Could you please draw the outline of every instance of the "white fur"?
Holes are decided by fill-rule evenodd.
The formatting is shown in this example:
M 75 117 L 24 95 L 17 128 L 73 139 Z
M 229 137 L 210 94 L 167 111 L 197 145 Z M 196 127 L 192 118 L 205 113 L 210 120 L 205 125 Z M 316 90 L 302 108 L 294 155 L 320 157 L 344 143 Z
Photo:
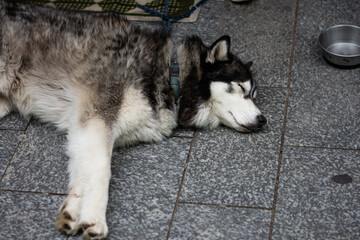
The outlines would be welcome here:
M 109 181 L 111 176 L 110 165 L 111 155 L 114 141 L 108 128 L 103 120 L 98 118 L 93 118 L 82 124 L 80 122 L 76 125 L 69 129 L 68 136 L 68 154 L 70 158 L 70 162 L 68 168 L 70 176 L 70 192 L 68 198 L 65 200 L 63 212 L 69 213 L 74 219 L 70 223 L 75 230 L 74 233 L 82 226 L 86 225 L 90 226 L 85 231 L 90 232 L 101 233 L 103 238 L 107 235 L 108 229 L 106 223 L 106 218 L 105 214 L 107 205 Z
M 210 51 L 206 60 L 208 62 L 213 63 L 216 61 L 214 60 L 223 61 L 228 60 L 228 58 L 227 56 L 229 47 L 227 42 L 224 39 L 223 41 L 219 41 Z
M 138 142 L 149 142 L 162 140 L 165 136 L 169 136 L 177 124 L 176 120 L 177 118 L 176 113 L 166 109 L 160 109 L 158 116 L 155 115 L 151 107 L 146 99 L 140 90 L 132 86 L 125 91 L 124 101 L 122 103 L 118 115 L 118 119 L 113 129 L 116 136 L 116 146 L 123 146 Z
M 249 81 L 238 83 L 245 89 L 245 93 L 243 94 L 248 95 L 250 92 L 251 88 L 251 84 L 250 79 Z
M 228 92 L 229 84 L 222 82 L 212 82 L 210 86 L 211 95 L 210 99 L 199 107 L 199 110 L 193 122 L 195 126 L 204 127 L 208 127 L 212 128 L 216 127 L 221 123 L 227 126 L 235 129 L 241 132 L 245 132 L 249 131 L 245 127 L 257 124 L 257 118 L 261 113 L 259 110 L 250 98 L 245 98 L 246 94 L 250 91 L 250 83 L 245 82 L 242 86 L 247 89 L 246 90 L 245 94 L 238 84 L 239 83 L 231 82 L 235 92 L 231 93 Z
M 202 104 L 198 107 L 198 111 L 194 119 L 193 120 L 192 125 L 203 128 L 215 128 L 220 125 L 220 120 L 217 116 L 213 110 L 212 103 L 212 101 L 211 100 Z
M 0 95 L 0 119 L 5 116 L 9 113 L 11 109 L 11 105 L 5 98 Z

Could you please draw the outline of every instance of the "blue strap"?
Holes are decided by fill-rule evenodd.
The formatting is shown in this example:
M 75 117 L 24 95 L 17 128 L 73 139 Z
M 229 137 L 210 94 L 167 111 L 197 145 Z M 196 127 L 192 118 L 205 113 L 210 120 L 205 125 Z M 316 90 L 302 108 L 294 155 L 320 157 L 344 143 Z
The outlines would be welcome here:
M 170 21 L 168 20 L 164 21 L 166 20 L 163 20 L 164 27 L 168 33 L 170 30 Z M 164 14 L 166 17 L 168 14 L 168 9 L 170 1 L 171 0 L 167 0 L 165 5 Z
M 203 0 L 199 1 L 196 5 L 191 6 L 189 11 L 181 15 L 175 16 L 168 16 L 168 9 L 170 1 L 171 0 L 167 0 L 165 6 L 164 14 L 161 13 L 155 10 L 143 5 L 139 4 L 137 4 L 137 7 L 150 14 L 151 15 L 156 16 L 162 18 L 164 23 L 164 27 L 168 33 L 170 30 L 170 20 L 179 20 L 188 17 L 194 12 L 203 4 L 208 0 Z

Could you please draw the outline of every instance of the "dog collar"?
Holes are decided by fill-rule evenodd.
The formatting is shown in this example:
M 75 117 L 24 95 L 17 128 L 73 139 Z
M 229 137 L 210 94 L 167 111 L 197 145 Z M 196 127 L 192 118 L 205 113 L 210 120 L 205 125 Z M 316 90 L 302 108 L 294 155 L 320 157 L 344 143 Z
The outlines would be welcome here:
M 178 100 L 180 92 L 179 79 L 179 67 L 177 62 L 173 62 L 171 63 L 170 72 L 170 84 L 174 94 L 176 102 Z

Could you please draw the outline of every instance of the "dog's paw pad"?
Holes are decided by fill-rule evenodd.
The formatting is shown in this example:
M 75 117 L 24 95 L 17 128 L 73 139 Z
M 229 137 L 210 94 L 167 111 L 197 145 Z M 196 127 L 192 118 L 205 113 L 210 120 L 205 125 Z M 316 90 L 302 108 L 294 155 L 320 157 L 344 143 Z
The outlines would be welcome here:
M 79 224 L 77 223 L 76 218 L 72 217 L 72 215 L 68 212 L 63 210 L 63 211 L 60 212 L 56 219 L 55 225 L 57 229 L 64 233 L 68 235 L 74 235 L 78 232 L 79 228 Z
M 84 223 L 83 225 L 82 223 L 83 235 L 84 239 L 89 240 L 102 239 L 106 238 L 108 232 L 106 224 L 100 223 L 92 224 Z
M 82 224 L 82 229 L 84 232 L 90 227 L 95 225 L 93 224 L 89 225 L 91 224 Z
M 92 232 L 88 232 L 88 236 L 92 238 L 99 237 L 100 237 L 98 233 Z
M 87 232 L 84 232 L 83 236 L 85 240 L 95 240 L 107 238 L 105 237 L 107 236 L 102 233 L 100 233 L 89 231 L 85 231 Z
M 64 211 L 63 214 L 64 218 L 73 222 L 76 222 L 76 219 L 71 216 L 67 211 Z

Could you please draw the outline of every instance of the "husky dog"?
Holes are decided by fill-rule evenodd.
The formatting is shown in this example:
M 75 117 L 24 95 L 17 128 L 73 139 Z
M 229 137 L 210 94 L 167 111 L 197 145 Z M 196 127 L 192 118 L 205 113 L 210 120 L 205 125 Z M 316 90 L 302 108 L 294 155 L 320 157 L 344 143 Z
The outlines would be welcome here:
M 197 36 L 187 37 L 178 49 L 180 92 L 179 100 L 175 101 L 174 95 L 170 85 L 169 72 L 172 50 L 172 42 L 165 32 L 144 30 L 134 26 L 124 19 L 114 14 L 99 14 L 83 13 L 29 5 L 19 5 L 8 1 L 0 0 L 0 119 L 15 108 L 25 116 L 34 116 L 44 122 L 51 122 L 60 129 L 67 132 L 69 161 L 68 170 L 70 176 L 69 193 L 62 205 L 56 221 L 56 227 L 67 234 L 75 234 L 82 229 L 85 239 L 104 239 L 108 233 L 105 214 L 108 198 L 108 188 L 110 176 L 110 163 L 113 147 L 127 145 L 139 142 L 152 142 L 161 140 L 169 136 L 178 123 L 184 126 L 204 128 L 213 128 L 223 124 L 240 132 L 251 132 L 259 129 L 266 124 L 266 119 L 252 101 L 257 91 L 249 70 L 251 63 L 245 65 L 230 52 L 230 39 L 227 35 L 220 38 L 207 48 Z

